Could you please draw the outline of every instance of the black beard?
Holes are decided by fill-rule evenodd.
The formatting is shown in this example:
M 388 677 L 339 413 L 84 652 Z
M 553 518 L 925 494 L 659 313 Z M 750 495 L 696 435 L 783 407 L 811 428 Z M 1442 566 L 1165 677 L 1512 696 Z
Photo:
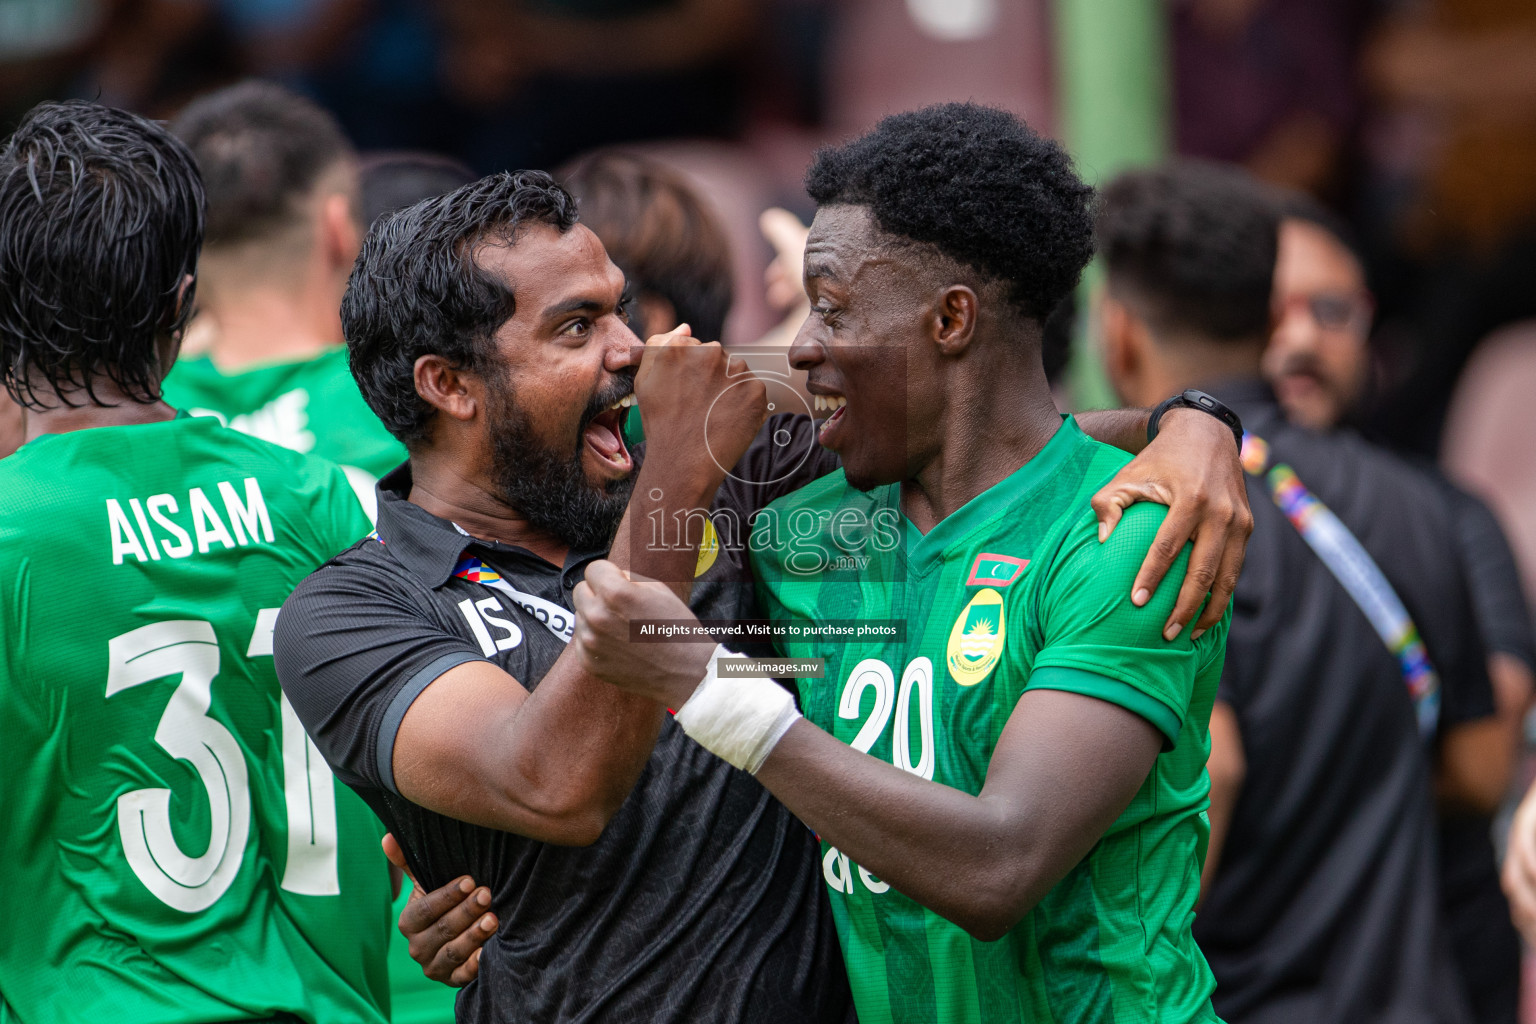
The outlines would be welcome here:
M 536 527 L 551 534 L 576 551 L 608 550 L 628 504 L 643 458 L 643 444 L 631 449 L 634 468 L 628 476 L 597 487 L 587 477 L 583 468 L 584 432 L 591 420 L 633 389 L 632 375 L 595 395 L 578 426 L 576 450 L 568 457 L 538 441 L 526 415 L 515 406 L 508 388 L 494 384 L 490 388 L 494 470 L 502 500 Z

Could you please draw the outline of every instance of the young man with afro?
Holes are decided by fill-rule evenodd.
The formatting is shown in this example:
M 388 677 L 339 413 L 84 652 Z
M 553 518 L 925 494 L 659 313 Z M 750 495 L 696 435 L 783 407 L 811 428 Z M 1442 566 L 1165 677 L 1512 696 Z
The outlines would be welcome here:
M 1170 540 L 1167 508 L 1137 503 L 1104 532 L 1089 499 L 1128 459 L 1056 412 L 1041 364 L 1042 323 L 1076 282 L 1092 251 L 1091 193 L 1060 148 L 1002 110 L 955 103 L 887 118 L 868 135 L 817 155 L 807 185 L 819 208 L 806 249 L 805 280 L 813 308 L 790 353 L 831 412 L 819 434 L 843 468 L 769 505 L 753 533 L 753 567 L 769 618 L 790 631 L 777 643 L 785 657 L 822 662 L 797 680 L 804 719 L 768 679 L 732 678 L 732 661 L 710 643 L 674 643 L 665 669 L 630 645 L 631 621 L 688 618 L 669 589 L 594 563 L 577 591 L 576 643 L 591 672 L 665 703 L 696 741 L 755 776 L 821 838 L 824 871 L 861 1021 L 1212 1021 L 1213 976 L 1190 934 L 1207 836 L 1207 727 L 1223 659 L 1226 599 L 1241 561 L 1205 562 L 1219 535 L 1247 534 L 1252 518 L 1238 499 L 1225 530 L 1197 536 L 1194 557 L 1169 544 L 1176 579 L 1191 558 L 1184 594 L 1143 586 L 1137 568 L 1148 546 Z M 1236 430 L 1235 417 L 1208 396 L 1185 393 L 1216 431 Z M 1187 597 L 1197 605 L 1215 578 L 1217 593 L 1187 631 L 1174 616 Z M 821 631 L 842 622 L 869 627 L 854 639 Z M 1237 456 L 1230 432 L 1222 464 Z

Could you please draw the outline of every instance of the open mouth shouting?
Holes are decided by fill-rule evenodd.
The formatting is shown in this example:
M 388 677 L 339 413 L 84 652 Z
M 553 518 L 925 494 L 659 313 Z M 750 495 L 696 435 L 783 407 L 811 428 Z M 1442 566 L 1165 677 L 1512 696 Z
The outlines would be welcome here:
M 614 478 L 621 478 L 628 475 L 634 468 L 633 458 L 623 439 L 623 429 L 628 410 L 636 404 L 635 396 L 631 393 L 621 397 L 591 419 L 583 431 L 585 445 L 596 456 L 599 466 Z
M 832 393 L 812 392 L 814 414 L 819 418 L 825 413 L 825 417 L 819 429 L 818 438 L 821 444 L 830 449 L 836 449 L 836 441 L 841 432 L 841 425 L 846 416 L 847 398 L 841 395 Z

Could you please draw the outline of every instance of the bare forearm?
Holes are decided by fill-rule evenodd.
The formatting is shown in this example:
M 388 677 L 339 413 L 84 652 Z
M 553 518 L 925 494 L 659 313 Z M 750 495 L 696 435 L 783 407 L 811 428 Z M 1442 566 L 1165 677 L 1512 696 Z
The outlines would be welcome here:
M 1120 409 L 1116 410 L 1099 410 L 1077 413 L 1074 417 L 1081 429 L 1094 439 L 1132 454 L 1139 454 L 1147 445 L 1146 433 L 1150 410 L 1142 409 Z
M 1038 810 L 998 796 L 975 796 L 925 780 L 859 752 L 803 721 L 789 730 L 756 777 L 799 818 L 850 859 L 854 885 L 886 884 L 981 938 L 996 938 L 1029 910 L 1056 881 L 1047 865 L 1060 860 L 1043 847 L 1048 843 L 1067 843 L 1072 862 L 1087 852 L 1093 840 L 1075 842 L 1042 820 Z
M 659 702 L 616 688 L 583 670 L 569 647 L 515 713 L 504 749 L 510 776 L 537 792 L 550 784 L 559 787 L 561 806 L 574 807 L 579 818 L 595 812 L 604 823 L 628 795 L 654 747 L 665 709 Z M 702 523 L 694 516 L 683 540 L 669 534 L 670 544 L 651 543 L 649 529 L 657 517 L 676 526 L 671 513 L 707 507 L 719 482 L 705 474 L 660 470 L 642 473 L 608 556 L 614 563 L 637 574 L 667 582 L 685 602 L 690 594 Z
M 1202 898 L 1210 889 L 1216 874 L 1237 801 L 1246 775 L 1246 762 L 1237 715 L 1232 705 L 1219 699 L 1214 705 L 1209 725 L 1211 747 L 1207 767 L 1210 786 L 1208 817 L 1210 830 L 1206 858 L 1202 871 Z

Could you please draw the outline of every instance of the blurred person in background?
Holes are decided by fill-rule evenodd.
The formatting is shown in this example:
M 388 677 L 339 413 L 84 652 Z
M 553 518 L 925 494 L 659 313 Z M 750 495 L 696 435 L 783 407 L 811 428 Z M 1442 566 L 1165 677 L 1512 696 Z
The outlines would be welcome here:
M 450 157 L 429 152 L 400 151 L 364 154 L 360 162 L 361 222 L 370 226 L 382 216 L 431 197 L 443 194 L 479 178 L 468 166 Z
M 732 300 L 732 272 L 729 241 L 716 213 L 686 180 L 660 162 L 638 154 L 614 150 L 599 150 L 577 159 L 555 175 L 578 201 L 582 223 L 596 234 L 614 263 L 624 272 L 631 297 L 636 333 L 643 338 L 668 332 L 683 322 L 689 325 L 693 336 L 704 341 L 720 341 Z
M 275 612 L 298 581 L 369 528 L 351 489 L 335 466 L 179 413 L 159 397 L 194 301 L 205 197 L 192 154 L 163 127 L 122 111 L 76 101 L 39 105 L 0 151 L 0 364 L 9 398 L 27 406 L 25 445 L 0 463 L 0 572 L 10 589 L 0 611 L 0 724 L 12 762 L 0 782 L 0 915 L 0 1020 L 25 1022 L 196 1024 L 237 1021 L 385 1023 L 390 1008 L 384 970 L 391 886 L 377 819 L 355 795 L 337 784 L 279 691 L 271 654 Z M 101 585 L 82 588 L 82 571 Z
M 598 237 L 614 262 L 625 272 L 637 334 L 650 337 L 686 323 L 701 340 L 721 340 L 734 297 L 731 243 L 723 223 L 707 198 L 677 171 L 652 157 L 616 149 L 602 149 L 579 157 L 556 174 L 579 203 L 582 220 Z M 753 371 L 774 373 L 786 383 L 803 391 L 804 373 L 788 366 L 787 351 L 809 308 L 800 276 L 807 227 L 785 209 L 769 208 L 759 218 L 760 231 L 776 252 L 764 275 L 769 308 L 783 316 L 781 323 L 752 345 L 735 347 Z
M 342 465 L 371 519 L 376 502 L 373 487 L 379 477 L 405 459 L 405 451 L 367 406 L 349 369 L 338 309 L 361 241 L 357 156 L 333 118 L 314 104 L 275 84 L 253 81 L 215 92 L 190 104 L 172 126 L 196 156 L 208 191 L 208 234 L 200 266 L 200 316 L 211 321 L 206 352 L 180 361 L 165 381 L 166 400 L 195 414 L 216 416 L 228 426 L 299 451 L 314 453 Z
M 457 108 L 465 135 L 459 154 L 479 168 L 552 166 L 596 145 L 660 138 L 729 136 L 739 129 L 743 111 L 743 49 L 756 24 L 758 3 L 752 0 L 449 0 L 436 6 L 445 41 L 440 63 L 443 89 Z
M 1337 191 L 1363 103 L 1356 72 L 1359 51 L 1372 9 L 1369 0 L 1174 0 L 1168 7 L 1176 147 L 1182 155 L 1240 163 L 1265 181 L 1315 192 Z
M 1477 726 L 1477 741 L 1467 743 L 1467 754 L 1485 759 L 1470 778 L 1439 777 L 1442 900 L 1455 956 L 1478 1022 L 1515 1022 L 1519 998 L 1520 948 L 1499 883 L 1499 871 L 1491 834 L 1493 814 L 1507 792 L 1523 722 L 1532 698 L 1536 645 L 1514 555 L 1498 522 L 1484 502 L 1452 485 L 1435 467 L 1426 464 L 1422 470 L 1444 491 L 1455 515 L 1454 546 L 1470 588 L 1499 715 Z M 1264 370 L 1289 421 L 1325 432 L 1353 419 L 1371 379 L 1370 329 L 1373 307 L 1363 263 L 1347 229 L 1315 201 L 1296 193 L 1278 196 L 1282 218 L 1275 281 L 1276 322 L 1264 359 Z
M 1215 1009 L 1228 1022 L 1467 1022 L 1469 1013 L 1451 958 L 1438 895 L 1430 743 L 1438 744 L 1443 759 L 1470 773 L 1480 764 L 1468 728 L 1494 712 L 1471 601 L 1460 565 L 1445 543 L 1455 521 L 1441 491 L 1420 473 L 1348 435 L 1313 434 L 1287 424 L 1260 372 L 1269 332 L 1280 217 L 1262 187 L 1235 169 L 1189 164 L 1121 175 L 1103 193 L 1098 238 L 1108 277 L 1099 315 L 1109 377 L 1123 400 L 1140 403 L 1182 388 L 1201 387 L 1238 412 L 1247 430 L 1244 457 L 1255 527 L 1235 596 L 1225 667 L 1211 722 L 1211 838 L 1195 935 L 1217 978 Z M 1417 626 L 1428 649 L 1390 650 L 1359 602 L 1399 609 L 1390 623 L 1397 632 Z M 1366 594 L 1345 589 L 1333 570 L 1347 560 L 1371 580 Z M 1279 498 L 1310 512 L 1299 530 L 1281 509 Z
M 1364 137 L 1367 174 L 1363 208 L 1383 315 L 1378 337 L 1389 370 L 1382 398 L 1372 411 L 1371 424 L 1392 446 L 1436 456 L 1449 398 L 1470 354 L 1498 327 L 1536 315 L 1536 151 L 1536 5 L 1527 0 L 1410 0 L 1393 4 L 1367 46 L 1361 76 L 1372 92 L 1374 109 Z

